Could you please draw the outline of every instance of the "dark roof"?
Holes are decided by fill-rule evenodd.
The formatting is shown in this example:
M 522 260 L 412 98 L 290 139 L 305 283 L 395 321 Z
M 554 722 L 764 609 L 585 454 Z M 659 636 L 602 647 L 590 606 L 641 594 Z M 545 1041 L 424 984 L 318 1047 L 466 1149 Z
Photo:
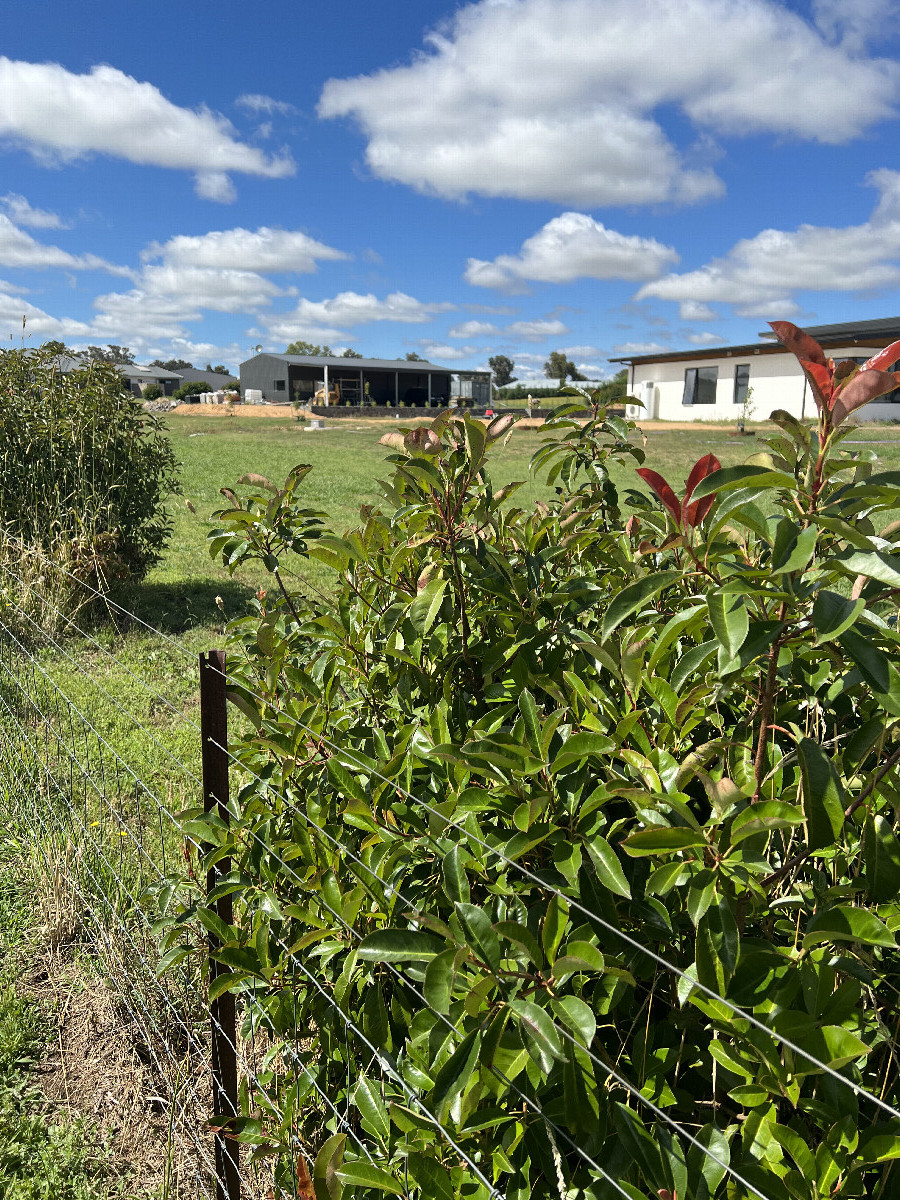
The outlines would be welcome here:
M 869 335 L 880 337 L 900 338 L 900 317 L 890 317 L 851 322 L 814 326 L 804 326 L 804 331 L 816 339 L 838 337 L 861 341 Z M 762 330 L 758 336 L 775 340 L 776 334 L 770 330 Z
M 263 353 L 246 362 L 252 362 L 256 358 L 264 357 L 285 362 L 290 365 L 359 370 L 364 369 L 401 370 L 449 373 L 449 368 L 439 366 L 425 360 L 412 361 L 404 359 L 389 360 L 336 357 L 320 357 L 283 354 Z
M 237 379 L 229 374 L 201 370 L 193 368 L 179 368 L 177 373 L 185 383 L 200 382 L 210 383 L 212 390 L 218 390 L 225 384 L 237 383 Z

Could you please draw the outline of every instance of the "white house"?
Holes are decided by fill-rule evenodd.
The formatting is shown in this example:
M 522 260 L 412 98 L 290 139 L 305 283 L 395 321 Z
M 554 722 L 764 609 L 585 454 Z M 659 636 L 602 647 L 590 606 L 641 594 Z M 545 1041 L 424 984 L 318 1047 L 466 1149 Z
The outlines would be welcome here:
M 629 395 L 640 398 L 644 407 L 635 409 L 633 416 L 665 420 L 735 420 L 741 415 L 748 392 L 751 388 L 752 419 L 765 420 L 774 409 L 783 409 L 800 418 L 815 416 L 815 403 L 796 357 L 784 350 L 771 331 L 762 331 L 760 343 L 683 351 L 662 351 L 658 353 L 610 359 L 629 368 Z M 820 343 L 828 356 L 836 360 L 852 359 L 861 363 L 900 338 L 900 317 L 895 317 L 805 328 L 808 333 Z M 900 388 L 859 409 L 853 418 L 861 420 L 900 420 Z M 900 360 L 893 369 L 900 369 Z

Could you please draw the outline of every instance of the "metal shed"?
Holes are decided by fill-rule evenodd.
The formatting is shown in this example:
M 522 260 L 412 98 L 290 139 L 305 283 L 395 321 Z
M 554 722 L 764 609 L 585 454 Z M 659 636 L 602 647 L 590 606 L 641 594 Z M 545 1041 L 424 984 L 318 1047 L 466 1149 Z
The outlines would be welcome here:
M 321 392 L 320 402 L 329 407 L 354 407 L 447 406 L 451 397 L 451 371 L 426 361 L 360 359 L 337 357 L 317 357 L 262 353 L 242 363 L 240 367 L 241 390 L 245 395 L 249 388 L 258 390 L 265 401 L 287 403 L 298 401 L 306 406 L 316 404 L 316 392 Z

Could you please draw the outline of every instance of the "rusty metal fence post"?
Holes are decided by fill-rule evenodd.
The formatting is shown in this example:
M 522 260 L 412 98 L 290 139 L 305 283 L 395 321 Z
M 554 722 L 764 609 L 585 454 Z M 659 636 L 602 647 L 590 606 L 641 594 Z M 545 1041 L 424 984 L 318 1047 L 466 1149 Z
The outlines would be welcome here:
M 202 766 L 202 778 L 205 812 L 215 812 L 228 825 L 229 769 L 227 745 L 226 655 L 224 651 L 214 650 L 200 654 L 200 687 Z M 210 1001 L 211 1041 L 211 1063 L 213 1090 L 213 1113 L 216 1118 L 236 1117 L 239 1112 L 236 1043 L 236 1014 L 234 993 L 226 992 Z M 238 1142 L 228 1134 L 228 1124 L 221 1124 L 215 1134 L 216 1200 L 240 1200 L 241 1187 Z M 230 871 L 230 859 L 221 859 L 207 874 L 207 895 L 211 892 L 221 877 Z M 233 906 L 231 894 L 215 900 L 213 908 L 227 925 L 233 922 Z M 210 956 L 209 983 L 211 988 L 222 968 Z M 219 939 L 210 931 L 209 936 L 210 955 L 219 947 Z

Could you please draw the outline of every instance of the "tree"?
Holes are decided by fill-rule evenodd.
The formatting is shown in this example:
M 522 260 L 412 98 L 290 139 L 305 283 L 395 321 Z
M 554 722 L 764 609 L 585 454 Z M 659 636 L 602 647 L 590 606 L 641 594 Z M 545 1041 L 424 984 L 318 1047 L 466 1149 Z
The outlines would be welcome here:
M 504 386 L 514 381 L 516 377 L 512 374 L 515 365 L 513 360 L 504 355 L 496 355 L 488 360 L 494 375 L 494 382 L 499 387 Z
M 105 347 L 90 345 L 81 353 L 91 362 L 101 362 L 114 365 L 134 365 L 135 357 L 128 347 L 110 344 Z
M 407 352 L 405 356 L 405 361 L 421 362 L 426 360 L 424 359 L 415 352 Z
M 218 364 L 214 366 L 207 362 L 204 370 L 211 373 L 226 374 L 230 374 L 229 368 L 223 364 Z
M 48 354 L 56 356 L 66 355 L 70 355 L 71 351 L 62 341 L 56 340 L 49 340 L 42 345 L 42 350 Z
M 287 354 L 309 357 L 333 357 L 333 350 L 327 345 L 320 346 L 303 340 L 298 340 L 288 345 L 285 352 Z
M 564 386 L 567 378 L 574 380 L 582 380 L 586 377 L 579 372 L 575 364 L 566 358 L 565 353 L 561 351 L 552 351 L 544 365 L 544 374 L 549 378 L 559 378 L 560 386 Z
M 175 372 L 185 368 L 193 369 L 193 364 L 189 361 L 178 359 L 172 359 L 165 361 L 155 359 L 149 365 Z
M 354 359 L 359 359 L 363 358 L 363 355 L 352 348 L 348 346 L 342 353 L 340 357 Z

